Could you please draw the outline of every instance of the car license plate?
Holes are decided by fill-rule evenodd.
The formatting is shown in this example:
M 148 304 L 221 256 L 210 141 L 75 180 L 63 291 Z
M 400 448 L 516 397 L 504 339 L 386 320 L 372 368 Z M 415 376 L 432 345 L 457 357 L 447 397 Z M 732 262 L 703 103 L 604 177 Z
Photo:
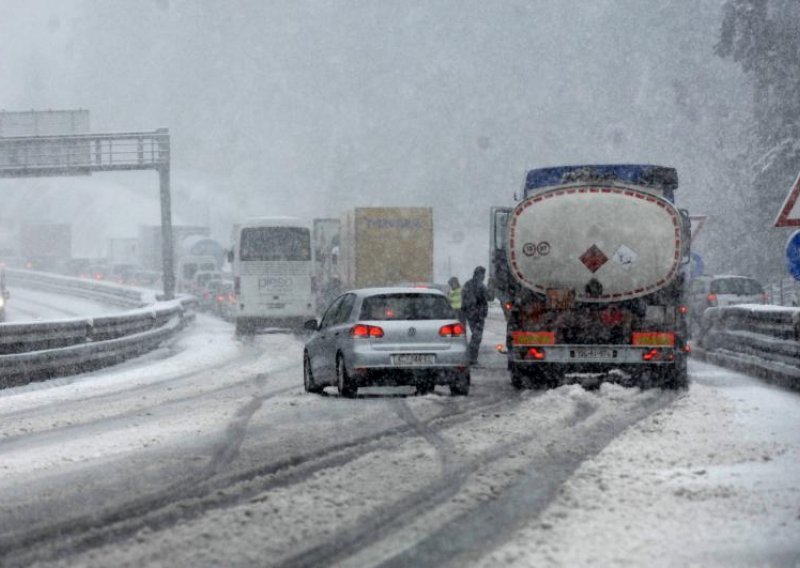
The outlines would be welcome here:
M 394 366 L 415 366 L 430 365 L 435 363 L 435 354 L 398 354 L 391 356 L 391 361 Z
M 612 349 L 592 348 L 583 348 L 571 350 L 571 357 L 574 359 L 584 359 L 589 360 L 604 359 L 614 359 L 616 355 L 616 351 Z

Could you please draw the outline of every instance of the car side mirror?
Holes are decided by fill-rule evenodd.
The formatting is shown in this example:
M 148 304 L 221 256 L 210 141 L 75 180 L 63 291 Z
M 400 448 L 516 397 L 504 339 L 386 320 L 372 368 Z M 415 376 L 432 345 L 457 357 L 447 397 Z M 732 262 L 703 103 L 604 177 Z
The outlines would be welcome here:
M 303 326 L 305 330 L 314 331 L 318 330 L 318 324 L 317 320 L 313 319 L 315 320 L 308 320 L 304 322 L 304 326 Z

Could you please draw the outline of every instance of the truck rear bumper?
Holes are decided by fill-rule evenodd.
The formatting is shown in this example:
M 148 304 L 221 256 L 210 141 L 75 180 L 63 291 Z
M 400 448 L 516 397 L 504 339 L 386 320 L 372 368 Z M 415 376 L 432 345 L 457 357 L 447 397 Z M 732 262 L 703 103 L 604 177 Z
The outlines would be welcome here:
M 509 362 L 518 365 L 537 365 L 560 364 L 581 366 L 585 365 L 613 367 L 623 365 L 636 365 L 651 366 L 674 365 L 679 356 L 679 351 L 673 347 L 644 347 L 616 344 L 618 345 L 570 345 L 514 346 L 509 352 Z

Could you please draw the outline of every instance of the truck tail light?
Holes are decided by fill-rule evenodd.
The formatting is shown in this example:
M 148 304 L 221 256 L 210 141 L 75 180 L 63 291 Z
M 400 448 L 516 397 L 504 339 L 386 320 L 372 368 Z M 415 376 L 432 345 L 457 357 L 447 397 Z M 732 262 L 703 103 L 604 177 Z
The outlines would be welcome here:
M 651 361 L 660 359 L 660 350 L 655 348 L 643 353 L 642 357 L 644 361 Z
M 546 356 L 545 350 L 535 347 L 531 347 L 528 351 L 528 357 L 532 358 L 536 360 L 545 360 Z
M 711 293 L 707 295 L 707 300 L 710 306 L 715 307 L 717 306 L 718 299 L 716 294 L 712 293 Z
M 350 336 L 354 338 L 380 338 L 384 336 L 384 332 L 381 327 L 364 324 L 355 324 L 350 331 Z
M 447 324 L 441 327 L 439 331 L 439 335 L 443 337 L 462 337 L 465 333 L 464 326 L 460 323 L 455 323 L 451 324 Z

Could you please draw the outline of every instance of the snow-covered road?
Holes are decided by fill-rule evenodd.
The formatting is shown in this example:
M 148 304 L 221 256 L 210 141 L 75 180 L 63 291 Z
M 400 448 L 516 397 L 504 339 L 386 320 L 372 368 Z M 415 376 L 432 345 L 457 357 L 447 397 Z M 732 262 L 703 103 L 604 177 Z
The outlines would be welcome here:
M 485 333 L 484 367 L 473 372 L 473 391 L 468 398 L 450 398 L 444 390 L 421 398 L 377 390 L 353 400 L 302 392 L 301 340 L 286 334 L 261 335 L 248 342 L 235 341 L 230 324 L 199 315 L 196 325 L 168 346 L 115 369 L 0 391 L 0 556 L 4 565 L 151 565 L 302 566 L 339 564 L 347 566 L 504 565 L 794 565 L 800 561 L 800 492 L 800 396 L 709 365 L 691 362 L 692 386 L 688 392 L 641 391 L 608 384 L 591 391 L 574 384 L 549 391 L 515 391 L 511 386 L 501 358 L 491 348 L 503 336 L 497 321 Z

